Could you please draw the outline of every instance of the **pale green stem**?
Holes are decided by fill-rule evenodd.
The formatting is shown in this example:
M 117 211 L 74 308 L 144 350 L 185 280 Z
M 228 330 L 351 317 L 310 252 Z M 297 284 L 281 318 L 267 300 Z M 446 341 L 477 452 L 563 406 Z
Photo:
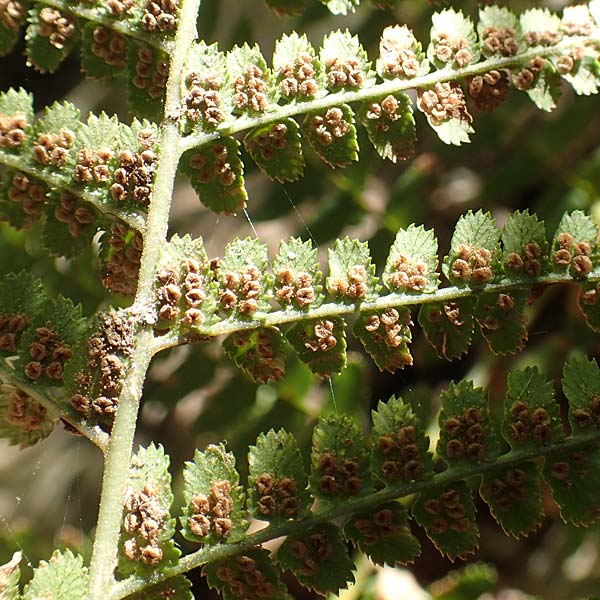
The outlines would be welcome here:
M 106 455 L 98 520 L 90 568 L 88 600 L 106 600 L 113 585 L 124 500 L 140 398 L 146 374 L 152 355 L 153 330 L 146 316 L 152 305 L 152 286 L 162 247 L 166 238 L 172 194 L 180 153 L 180 136 L 176 117 L 181 102 L 180 93 L 180 80 L 188 48 L 196 37 L 196 20 L 201 0 L 182 0 L 179 18 L 179 26 L 172 52 L 163 121 L 159 140 L 160 154 L 146 226 L 136 300 L 130 311 L 138 318 L 134 334 L 136 342 L 131 359 L 131 367 L 124 381 Z
M 149 579 L 132 576 L 116 585 L 107 600 L 119 600 L 155 584 L 191 570 L 204 564 L 226 559 L 247 551 L 268 541 L 292 534 L 299 534 L 316 525 L 363 512 L 369 513 L 382 503 L 412 495 L 419 492 L 435 490 L 472 477 L 479 476 L 545 456 L 556 451 L 585 449 L 600 442 L 600 430 L 587 434 L 578 434 L 553 445 L 525 449 L 513 450 L 489 463 L 479 464 L 474 463 L 459 467 L 450 468 L 434 476 L 430 479 L 407 484 L 403 483 L 389 486 L 376 492 L 359 497 L 347 499 L 298 521 L 268 527 L 245 537 L 242 541 L 231 544 L 219 544 L 202 548 L 195 552 L 181 558 L 176 565 L 155 573 Z

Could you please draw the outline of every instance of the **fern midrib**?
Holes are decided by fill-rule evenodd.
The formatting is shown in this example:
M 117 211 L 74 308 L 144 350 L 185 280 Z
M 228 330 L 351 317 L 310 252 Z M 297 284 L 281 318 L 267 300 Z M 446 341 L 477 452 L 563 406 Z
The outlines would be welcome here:
M 574 36 L 553 46 L 547 47 L 537 47 L 512 57 L 492 58 L 458 69 L 445 68 L 431 72 L 423 76 L 406 79 L 392 79 L 379 84 L 354 91 L 347 91 L 329 94 L 310 101 L 279 106 L 258 117 L 237 117 L 224 122 L 212 132 L 193 133 L 183 138 L 182 149 L 187 150 L 208 144 L 224 136 L 230 135 L 312 111 L 321 110 L 354 102 L 375 100 L 387 95 L 412 89 L 427 88 L 442 83 L 486 73 L 492 70 L 507 69 L 524 63 L 536 57 L 547 57 L 559 54 L 573 47 L 600 44 L 600 36 Z
M 452 286 L 440 288 L 434 292 L 414 295 L 392 293 L 381 296 L 372 302 L 352 303 L 326 303 L 312 310 L 303 311 L 297 310 L 281 310 L 270 312 L 258 312 L 253 315 L 252 320 L 223 320 L 211 326 L 193 328 L 192 333 L 202 336 L 212 337 L 261 328 L 280 325 L 318 318 L 325 318 L 392 308 L 420 306 L 430 303 L 451 301 L 462 298 L 477 297 L 483 294 L 509 292 L 516 289 L 529 289 L 536 286 L 545 286 L 553 284 L 569 283 L 580 284 L 586 282 L 600 282 L 600 268 L 596 268 L 584 279 L 577 279 L 567 274 L 554 273 L 535 278 L 516 280 L 505 280 L 477 288 Z M 178 328 L 174 328 L 166 334 L 153 340 L 153 352 L 158 352 L 185 343 L 187 339 L 185 334 L 181 334 Z
M 521 450 L 512 450 L 489 463 L 469 465 L 461 468 L 450 468 L 434 476 L 430 479 L 405 485 L 390 486 L 371 494 L 341 501 L 337 505 L 312 514 L 304 519 L 276 526 L 270 526 L 246 537 L 243 541 L 202 548 L 181 558 L 176 566 L 166 568 L 146 579 L 133 576 L 116 584 L 107 600 L 119 600 L 150 586 L 208 563 L 232 557 L 271 540 L 287 535 L 300 533 L 315 525 L 357 513 L 372 510 L 380 504 L 421 492 L 445 487 L 453 483 L 515 465 L 525 461 L 543 457 L 553 452 L 561 450 L 577 450 L 600 442 L 600 430 L 589 434 L 572 436 L 554 445 L 538 448 L 532 448 Z

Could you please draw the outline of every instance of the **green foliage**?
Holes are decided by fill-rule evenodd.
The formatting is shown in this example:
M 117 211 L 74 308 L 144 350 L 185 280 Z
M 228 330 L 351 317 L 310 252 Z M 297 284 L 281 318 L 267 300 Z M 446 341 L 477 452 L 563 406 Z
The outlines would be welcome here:
M 87 583 L 88 573 L 81 556 L 75 555 L 69 550 L 63 552 L 56 550 L 48 561 L 42 561 L 35 570 L 33 578 L 25 588 L 22 595 L 23 600 L 36 600 L 40 598 L 51 598 L 57 600 L 84 600 L 87 596 Z

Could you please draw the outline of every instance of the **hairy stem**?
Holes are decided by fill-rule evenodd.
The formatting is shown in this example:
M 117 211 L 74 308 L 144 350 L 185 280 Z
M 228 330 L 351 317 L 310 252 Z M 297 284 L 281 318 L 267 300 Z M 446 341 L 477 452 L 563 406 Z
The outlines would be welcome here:
M 125 379 L 106 455 L 98 520 L 90 568 L 88 600 L 106 600 L 108 591 L 113 584 L 124 500 L 140 398 L 147 369 L 152 356 L 151 344 L 153 337 L 153 331 L 144 317 L 152 298 L 152 284 L 160 256 L 160 251 L 166 237 L 173 187 L 180 154 L 180 138 L 177 120 L 172 117 L 177 114 L 180 103 L 180 79 L 187 51 L 196 36 L 196 20 L 201 0 L 182 0 L 179 19 L 180 25 L 178 29 L 172 54 L 163 121 L 159 143 L 161 150 L 144 236 L 144 248 L 142 256 L 136 300 L 131 311 L 139 317 L 134 335 L 136 340 L 131 362 L 131 367 Z
M 557 444 L 525 450 L 513 450 L 489 463 L 473 464 L 459 468 L 451 468 L 436 475 L 430 480 L 390 486 L 373 493 L 341 502 L 335 506 L 316 512 L 301 520 L 276 526 L 270 526 L 248 536 L 242 541 L 232 544 L 221 544 L 203 548 L 180 559 L 177 565 L 155 574 L 149 579 L 132 576 L 116 585 L 107 600 L 119 600 L 157 583 L 207 563 L 232 557 L 271 540 L 292 534 L 298 534 L 315 525 L 357 513 L 374 510 L 380 504 L 417 493 L 444 487 L 465 479 L 482 475 L 511 466 L 515 466 L 524 461 L 539 458 L 556 451 L 582 449 L 597 444 L 600 440 L 600 430 L 589 434 L 573 436 Z
M 312 111 L 325 109 L 353 102 L 375 100 L 387 95 L 412 89 L 428 88 L 436 84 L 483 74 L 493 70 L 513 68 L 537 57 L 547 57 L 562 54 L 575 47 L 589 45 L 594 46 L 600 44 L 600 38 L 596 36 L 584 37 L 577 36 L 568 38 L 560 43 L 549 47 L 537 47 L 511 57 L 490 58 L 460 69 L 443 68 L 413 79 L 395 79 L 354 91 L 345 91 L 334 93 L 309 101 L 289 104 L 284 106 L 278 106 L 258 117 L 237 117 L 224 122 L 213 132 L 194 133 L 187 136 L 183 141 L 184 149 L 200 147 L 212 142 L 225 135 L 231 135 L 249 129 Z

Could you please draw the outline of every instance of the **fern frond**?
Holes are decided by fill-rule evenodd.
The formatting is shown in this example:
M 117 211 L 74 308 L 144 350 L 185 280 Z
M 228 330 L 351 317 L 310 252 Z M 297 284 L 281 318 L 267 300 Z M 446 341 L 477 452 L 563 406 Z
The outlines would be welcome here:
M 587 525 L 600 516 L 600 503 L 594 485 L 599 479 L 600 369 L 595 361 L 575 357 L 565 364 L 563 385 L 571 403 L 570 413 L 582 427 L 565 437 L 551 383 L 533 367 L 510 373 L 501 432 L 512 450 L 500 454 L 501 441 L 487 405 L 486 392 L 463 380 L 441 394 L 440 431 L 435 458 L 431 455 L 424 427 L 404 401 L 394 397 L 373 411 L 373 430 L 367 439 L 349 418 L 337 415 L 321 419 L 313 434 L 312 472 L 308 489 L 294 439 L 284 431 L 267 433 L 250 452 L 249 507 L 257 518 L 271 521 L 266 529 L 229 540 L 213 535 L 227 522 L 228 532 L 247 527 L 233 456 L 212 445 L 188 466 L 195 474 L 186 476 L 188 507 L 184 509 L 184 528 L 192 518 L 206 535 L 192 537 L 206 546 L 180 560 L 179 565 L 161 570 L 152 581 L 163 580 L 203 564 L 211 585 L 220 589 L 226 599 L 242 586 L 257 586 L 255 579 L 278 590 L 276 597 L 284 597 L 273 562 L 259 549 L 266 541 L 287 535 L 275 558 L 275 563 L 292 571 L 304 585 L 322 592 L 338 590 L 352 580 L 352 563 L 348 560 L 345 541 L 352 542 L 379 564 L 410 563 L 421 549 L 411 533 L 406 505 L 441 553 L 452 559 L 477 552 L 479 535 L 475 515 L 474 495 L 478 491 L 507 535 L 523 537 L 540 526 L 543 515 L 540 492 L 541 477 L 547 482 L 567 522 Z M 117 600 L 148 585 L 143 579 L 131 577 L 117 585 L 110 599 Z M 271 510 L 284 498 L 296 498 L 295 507 L 304 507 L 273 519 Z M 307 492 L 320 500 L 308 514 L 304 498 Z M 242 575 L 256 569 L 263 575 L 247 579 Z M 192 498 L 196 517 L 190 517 L 189 502 Z M 331 521 L 344 524 L 341 532 Z M 584 411 L 590 418 L 580 418 Z
M 451 286 L 439 287 L 437 243 L 433 232 L 412 226 L 398 232 L 381 277 L 386 290 L 382 290 L 366 244 L 348 239 L 338 241 L 329 252 L 329 275 L 322 290 L 320 272 L 311 243 L 292 239 L 282 245 L 271 269 L 265 245 L 254 239 L 237 240 L 228 245 L 223 261 L 214 260 L 212 270 L 201 241 L 175 237 L 167 244 L 155 283 L 157 326 L 164 334 L 156 340 L 156 350 L 189 341 L 227 334 L 224 351 L 253 379 L 264 381 L 277 379 L 285 374 L 282 353 L 285 337 L 312 371 L 324 377 L 340 371 L 345 366 L 346 318 L 357 315 L 353 330 L 381 370 L 395 371 L 413 363 L 408 346 L 412 337 L 412 310 L 419 306 L 418 322 L 438 354 L 450 361 L 463 355 L 469 347 L 476 323 L 494 353 L 511 354 L 522 348 L 527 339 L 527 309 L 533 287 L 569 282 L 581 284 L 580 303 L 588 323 L 595 331 L 600 318 L 597 313 L 598 273 L 597 226 L 580 210 L 563 216 L 550 247 L 547 243 L 544 224 L 527 212 L 514 212 L 500 231 L 489 213 L 466 213 L 457 223 L 448 255 L 442 260 L 442 273 Z

